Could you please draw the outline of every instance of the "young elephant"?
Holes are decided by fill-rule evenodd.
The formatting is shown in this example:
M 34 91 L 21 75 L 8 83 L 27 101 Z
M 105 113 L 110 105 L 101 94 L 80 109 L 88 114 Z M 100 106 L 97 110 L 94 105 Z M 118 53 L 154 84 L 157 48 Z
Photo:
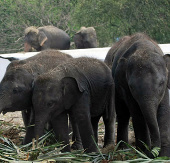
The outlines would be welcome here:
M 59 121 L 56 117 L 64 116 L 66 111 L 72 119 L 74 126 L 78 127 L 82 141 L 83 146 L 86 152 L 96 152 L 97 150 L 96 146 L 92 138 L 93 136 L 97 140 L 98 123 L 101 116 L 103 116 L 105 127 L 105 135 L 104 146 L 114 143 L 114 125 L 115 119 L 114 96 L 114 85 L 113 80 L 111 74 L 111 70 L 103 62 L 96 59 L 90 58 L 86 58 L 82 57 L 82 58 L 71 59 L 67 62 L 63 64 L 58 66 L 54 69 L 45 74 L 38 76 L 34 84 L 33 97 L 33 104 L 35 112 L 35 133 L 36 137 L 42 136 L 43 132 L 44 124 L 50 119 L 52 120 L 53 128 L 56 133 L 57 131 L 55 128 Z M 64 124 L 67 125 L 67 122 Z
M 70 57 L 72 56 L 60 52 L 56 50 L 46 50 L 34 56 L 24 60 L 19 60 L 11 62 L 7 68 L 5 75 L 0 84 L 0 114 L 1 112 L 4 114 L 8 112 L 21 111 L 23 116 L 24 123 L 26 127 L 31 124 L 34 124 L 34 118 L 32 110 L 32 90 L 34 79 L 39 75 L 46 72 L 51 69 L 64 62 L 73 57 Z M 34 127 L 28 127 L 24 141 L 24 145 L 26 143 L 32 142 L 31 141 L 34 136 Z
M 170 81 L 168 76 L 168 72 L 165 58 L 169 58 L 163 56 L 163 53 L 157 44 L 147 36 L 141 33 L 137 33 L 128 40 L 122 44 L 116 52 L 114 56 L 113 64 L 112 69 L 112 73 L 115 83 L 115 98 L 117 117 L 118 122 L 117 141 L 124 140 L 122 141 L 128 142 L 128 125 L 130 116 L 132 116 L 132 120 L 135 134 L 136 142 L 136 146 L 143 150 L 147 154 L 152 157 L 151 153 L 147 151 L 142 142 L 148 145 L 151 149 L 155 147 L 161 147 L 160 156 L 170 156 L 170 116 L 169 97 L 168 90 L 167 86 L 170 87 Z
M 74 39 L 75 45 L 77 49 L 93 48 L 97 48 L 97 38 L 95 29 L 92 27 L 81 27 L 80 29 L 75 35 L 73 39 Z

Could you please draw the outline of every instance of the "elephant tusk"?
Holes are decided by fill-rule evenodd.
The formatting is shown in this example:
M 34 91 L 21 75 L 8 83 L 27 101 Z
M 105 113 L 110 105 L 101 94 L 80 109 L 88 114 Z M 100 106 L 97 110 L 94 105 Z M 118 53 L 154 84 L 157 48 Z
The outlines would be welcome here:
M 48 39 L 47 38 L 46 36 L 41 43 L 40 46 L 43 46 L 44 42 Z

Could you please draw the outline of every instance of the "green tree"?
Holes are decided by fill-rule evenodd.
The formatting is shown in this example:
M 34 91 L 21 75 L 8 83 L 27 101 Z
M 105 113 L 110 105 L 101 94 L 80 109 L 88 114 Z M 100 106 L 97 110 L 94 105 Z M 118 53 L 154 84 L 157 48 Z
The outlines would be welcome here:
M 0 53 L 7 53 L 14 52 L 23 51 L 24 35 L 24 31 L 26 27 L 30 26 L 34 26 L 38 27 L 48 25 L 52 25 L 56 26 L 61 29 L 65 30 L 69 34 L 73 33 L 72 30 L 70 22 L 72 9 L 72 0 L 64 0 L 66 1 L 58 0 L 29 0 L 25 1 L 21 0 L 3 0 L 5 1 L 0 1 L 0 16 L 1 14 L 0 23 L 0 33 L 1 37 L 0 42 Z
M 170 43 L 170 14 L 169 10 L 170 6 L 170 0 L 133 0 L 129 1 L 125 0 L 57 0 L 29 0 L 25 1 L 21 0 L 0 0 L 0 7 L 0 53 L 6 53 L 23 51 L 23 45 L 24 29 L 29 26 L 38 26 L 53 25 L 66 31 L 70 35 L 71 41 L 75 33 L 79 30 L 81 26 L 92 26 L 96 29 L 98 42 L 100 47 L 109 46 L 119 38 L 125 35 L 130 35 L 136 32 L 144 32 L 154 39 L 159 43 Z
M 77 3 L 76 10 L 73 16 L 74 21 L 81 26 L 92 26 L 96 27 L 98 39 L 100 43 L 100 46 L 105 46 L 114 41 L 119 37 L 126 35 L 130 35 L 137 32 L 144 32 L 154 39 L 160 43 L 166 43 L 170 42 L 170 22 L 169 24 L 170 14 L 169 10 L 170 6 L 170 2 L 167 0 L 158 1 L 160 0 L 142 0 L 144 1 L 136 0 L 130 0 L 132 1 L 122 0 L 117 1 L 115 0 L 81 0 L 81 2 Z

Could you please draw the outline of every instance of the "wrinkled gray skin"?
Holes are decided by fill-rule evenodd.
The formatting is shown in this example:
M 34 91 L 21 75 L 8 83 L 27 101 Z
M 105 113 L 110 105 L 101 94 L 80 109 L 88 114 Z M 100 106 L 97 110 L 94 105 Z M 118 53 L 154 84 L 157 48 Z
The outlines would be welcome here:
M 93 48 L 97 48 L 97 38 L 95 29 L 92 27 L 81 27 L 79 31 L 75 34 L 74 39 L 75 45 L 77 49 Z
M 112 69 L 112 65 L 114 60 L 114 56 L 119 48 L 122 44 L 124 42 L 130 39 L 130 36 L 125 36 L 121 38 L 119 38 L 121 39 L 117 42 L 113 44 L 113 45 L 108 52 L 106 56 L 104 61 L 106 64 L 107 65 L 108 65 L 110 69 Z
M 114 85 L 113 80 L 111 74 L 111 70 L 102 62 L 96 59 L 82 57 L 82 58 L 71 59 L 64 64 L 57 67 L 52 71 L 45 74 L 39 75 L 34 84 L 33 99 L 33 103 L 35 111 L 35 133 L 36 137 L 42 136 L 43 132 L 44 125 L 50 118 L 54 124 L 60 123 L 56 116 L 65 115 L 66 117 L 66 111 L 69 115 L 79 131 L 84 149 L 86 149 L 86 152 L 96 152 L 97 150 L 96 146 L 92 138 L 92 136 L 97 140 L 98 123 L 101 116 L 103 116 L 105 127 L 105 131 L 104 146 L 110 144 L 114 144 L 114 125 L 115 119 L 114 96 Z M 66 125 L 68 124 L 66 120 Z M 53 125 L 54 132 L 55 129 Z
M 115 97 L 117 117 L 118 122 L 117 137 L 117 141 L 124 140 L 122 141 L 128 142 L 128 125 L 130 116 L 132 116 L 132 120 L 135 134 L 136 142 L 136 146 L 144 151 L 148 156 L 153 157 L 150 152 L 148 152 L 141 142 L 142 141 L 148 145 L 151 149 L 155 147 L 161 147 L 160 156 L 170 156 L 170 118 L 169 97 L 167 85 L 169 88 L 170 86 L 168 74 L 169 65 L 165 64 L 168 63 L 169 56 L 163 56 L 163 53 L 159 47 L 155 42 L 145 35 L 140 33 L 131 36 L 131 38 L 127 41 L 122 43 L 118 50 L 114 55 L 114 59 L 112 69 L 112 73 L 115 83 L 116 90 Z
M 44 73 L 71 58 L 72 58 L 70 55 L 64 54 L 56 50 L 45 50 L 34 56 L 24 60 L 20 60 L 11 62 L 8 66 L 5 74 L 0 84 L 0 114 L 1 112 L 4 114 L 8 112 L 21 111 L 23 116 L 24 123 L 27 128 L 26 135 L 23 143 L 25 144 L 31 142 L 31 141 L 34 136 L 34 127 L 27 127 L 28 125 L 33 124 L 34 124 L 34 119 L 32 107 L 32 88 L 34 81 L 35 78 L 40 74 Z
M 65 50 L 70 48 L 70 38 L 66 32 L 56 27 L 52 26 L 45 26 L 43 27 L 38 27 L 40 28 L 33 27 L 29 27 L 25 29 L 25 36 L 24 40 L 25 44 L 24 45 L 24 51 L 27 52 L 31 51 L 32 49 L 33 48 L 38 51 L 41 51 L 47 49 L 56 49 Z

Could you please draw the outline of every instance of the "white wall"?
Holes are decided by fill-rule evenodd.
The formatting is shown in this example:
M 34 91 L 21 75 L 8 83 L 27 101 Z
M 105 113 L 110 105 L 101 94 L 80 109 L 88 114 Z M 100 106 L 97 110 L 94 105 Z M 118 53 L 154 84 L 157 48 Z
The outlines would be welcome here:
M 61 50 L 61 51 L 71 55 L 76 58 L 79 57 L 84 56 L 93 57 L 102 60 L 104 60 L 107 53 L 110 48 L 111 47 L 107 47 L 103 48 L 99 48 L 83 49 L 66 50 Z M 40 52 L 30 52 L 28 53 L 18 53 L 4 54 L 0 54 L 0 56 L 9 58 L 10 57 L 14 57 L 20 59 L 24 59 L 32 56 L 39 53 Z M 4 59 L 0 58 L 0 82 L 5 74 L 6 68 L 10 62 L 6 59 Z M 160 47 L 164 53 L 165 54 L 170 54 L 170 44 L 159 44 Z

